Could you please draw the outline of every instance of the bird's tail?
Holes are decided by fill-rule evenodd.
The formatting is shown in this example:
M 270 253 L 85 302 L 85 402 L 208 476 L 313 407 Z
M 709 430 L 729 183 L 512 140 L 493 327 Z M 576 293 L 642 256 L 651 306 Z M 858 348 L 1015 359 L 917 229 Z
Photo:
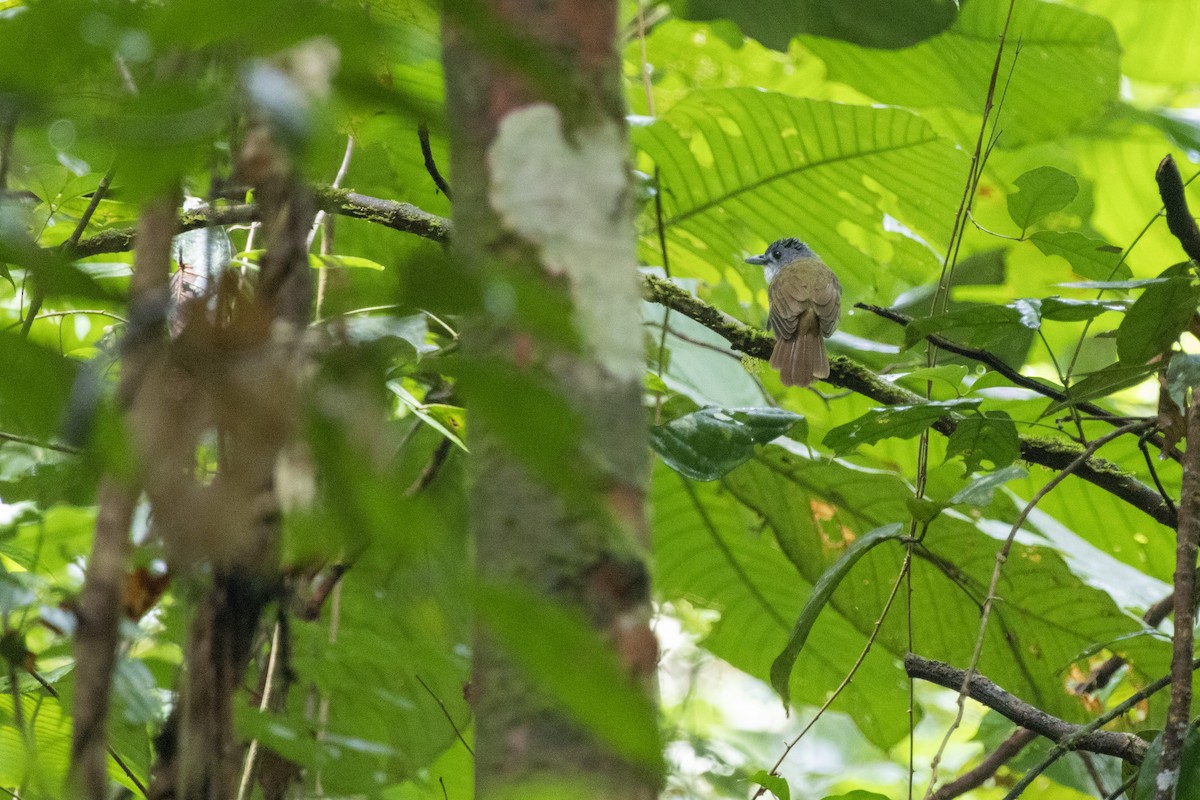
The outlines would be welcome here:
M 770 359 L 770 365 L 778 371 L 785 386 L 808 387 L 816 378 L 827 378 L 829 374 L 829 366 L 823 338 L 816 332 L 798 332 L 794 338 L 777 340 Z

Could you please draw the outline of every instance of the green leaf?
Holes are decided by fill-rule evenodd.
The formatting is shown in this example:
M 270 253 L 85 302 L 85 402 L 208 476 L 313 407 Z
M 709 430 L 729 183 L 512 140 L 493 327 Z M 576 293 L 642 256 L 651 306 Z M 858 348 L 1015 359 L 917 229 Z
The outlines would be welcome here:
M 928 367 L 916 369 L 898 378 L 898 383 L 915 391 L 924 392 L 927 382 L 941 382 L 957 392 L 961 388 L 963 381 L 969 371 L 967 366 L 960 364 L 948 364 L 935 367 Z
M 1023 232 L 1047 215 L 1065 207 L 1074 199 L 1078 192 L 1078 181 L 1071 175 L 1051 166 L 1043 166 L 1026 172 L 1014 181 L 1018 191 L 1007 196 L 1008 215 Z
M 1028 238 L 1045 255 L 1062 257 L 1070 264 L 1072 271 L 1081 276 L 1095 281 L 1108 282 L 1114 279 L 1127 279 L 1133 276 L 1128 266 L 1122 262 L 1122 254 L 1120 250 L 1099 239 L 1094 239 L 1077 232 L 1039 231 Z M 1068 284 L 1075 287 L 1079 284 Z
M 847 793 L 827 796 L 822 800 L 890 800 L 886 796 L 873 792 L 865 790 L 853 790 Z
M 0 373 L 5 377 L 0 382 L 0 429 L 13 433 L 22 433 L 44 439 L 53 437 L 63 423 L 77 365 L 49 349 L 43 348 L 14 332 L 0 334 Z
M 1145 13 L 1146 8 L 1118 0 L 1082 0 L 1077 5 L 1093 13 L 1103 15 L 1112 23 L 1125 47 L 1122 54 L 1121 67 L 1123 73 L 1133 78 L 1165 84 L 1200 83 L 1200 53 L 1194 47 L 1194 33 L 1200 25 L 1200 8 L 1190 0 L 1157 0 L 1152 14 Z
M 659 166 L 664 219 L 673 275 L 714 277 L 729 272 L 749 273 L 742 260 L 786 232 L 797 232 L 836 270 L 848 296 L 863 296 L 884 290 L 899 277 L 921 282 L 937 272 L 936 258 L 907 235 L 880 226 L 881 214 L 888 214 L 937 248 L 942 246 L 961 195 L 950 187 L 960 184 L 967 165 L 964 154 L 936 133 L 926 121 L 906 110 L 803 100 L 775 93 L 739 88 L 691 92 L 652 124 L 631 130 L 636 145 Z M 647 264 L 660 261 L 657 234 L 642 237 L 641 250 Z M 796 209 L 806 208 L 802 231 L 797 231 Z M 657 230 L 652 215 L 648 216 L 646 231 Z M 855 187 L 853 191 L 830 191 L 833 186 Z
M 749 776 L 749 780 L 766 789 L 771 792 L 774 796 L 780 800 L 791 800 L 790 789 L 787 781 L 782 777 L 777 775 L 773 775 L 761 769 Z
M 1137 288 L 1142 288 L 1152 285 L 1164 283 L 1166 279 L 1158 278 L 1150 278 L 1146 279 L 1136 279 L 1112 281 L 1090 281 L 1068 282 L 1055 284 L 1060 287 L 1089 290 L 1125 290 Z
M 387 386 L 413 414 L 432 427 L 465 452 L 469 452 L 464 441 L 466 418 L 463 409 L 457 407 L 435 404 L 429 405 L 423 404 L 397 381 L 389 381 Z
M 1023 2 L 1015 5 L 1008 34 L 1021 39 L 1020 56 L 1014 56 L 1015 47 L 1007 47 L 999 70 L 1007 81 L 1003 110 L 1003 142 L 1007 146 L 1060 136 L 1097 116 L 1118 99 L 1121 49 L 1108 21 L 1058 3 Z M 996 44 L 1004 28 L 1009 7 L 1008 0 L 972 0 L 963 4 L 957 20 L 947 31 L 913 47 L 897 51 L 872 51 L 829 39 L 805 37 L 802 44 L 824 62 L 830 80 L 845 83 L 880 102 L 915 108 L 951 106 L 977 116 L 984 105 L 996 57 Z M 972 122 L 971 141 L 978 123 Z
M 477 590 L 477 611 L 486 627 L 535 682 L 577 719 L 622 755 L 661 774 L 664 767 L 654 704 L 645 692 L 637 686 L 619 664 L 616 655 L 582 616 L 571 613 L 524 588 L 485 586 Z
M 322 267 L 331 268 L 361 268 L 379 271 L 384 271 L 385 267 L 377 262 L 366 258 L 348 255 L 328 255 L 310 254 L 309 259 L 310 266 L 316 268 Z
M 683 416 L 664 424 L 651 428 L 650 437 L 652 446 L 669 466 L 692 480 L 709 481 L 720 478 L 754 456 L 754 444 L 763 444 L 785 434 L 804 419 L 801 415 L 778 408 L 723 409 L 709 407 Z
M 1053 297 L 1040 300 L 1040 311 L 1042 319 L 1058 321 L 1081 321 L 1094 318 L 1106 312 L 1126 312 L 1129 303 L 1113 300 L 1081 300 Z
M 837 587 L 857 562 L 874 547 L 883 542 L 900 538 L 905 532 L 905 527 L 897 522 L 873 530 L 856 539 L 837 562 L 824 572 L 816 583 L 797 620 L 783 652 L 776 658 L 771 667 L 771 684 L 787 706 L 790 699 L 790 678 L 792 670 L 809 634 L 821 611 L 828 603 Z
M 915 437 L 939 419 L 957 412 L 976 409 L 983 400 L 975 398 L 961 398 L 947 401 L 934 401 L 908 406 L 896 406 L 872 409 L 865 414 L 850 422 L 836 427 L 829 431 L 824 438 L 823 443 L 839 455 L 847 453 L 862 445 L 871 444 L 887 438 L 901 438 L 906 439 Z
M 911 347 L 931 334 L 939 334 L 955 340 L 964 341 L 976 347 L 988 349 L 992 343 L 1009 338 L 1021 327 L 1035 328 L 1037 323 L 1027 324 L 1028 316 L 1013 306 L 979 305 L 957 309 L 946 313 L 914 320 L 905 328 L 905 347 Z
M 1020 457 L 1019 439 L 1015 425 L 1009 415 L 1002 411 L 990 411 L 978 416 L 968 416 L 959 421 L 947 444 L 946 459 L 962 454 L 967 474 L 979 470 L 984 460 L 990 461 L 994 470 L 1000 470 Z
M 1069 394 L 1070 398 L 1068 402 L 1054 401 L 1041 413 L 1042 417 L 1055 413 L 1071 405 L 1097 399 L 1138 384 L 1157 371 L 1159 365 L 1155 363 L 1141 364 L 1129 364 L 1115 363 L 1089 374 L 1071 387 Z
M 906 504 L 909 511 L 914 520 L 919 523 L 927 523 L 931 522 L 948 507 L 945 503 L 931 500 L 927 498 L 922 498 L 912 497 L 907 500 Z
M 1009 481 L 1025 477 L 1029 473 L 1021 466 L 1008 466 L 972 479 L 968 485 L 951 497 L 949 503 L 953 505 L 968 505 L 982 507 L 989 505 L 992 501 L 995 490 Z
M 1146 288 L 1127 313 L 1117 332 L 1117 348 L 1119 360 L 1125 364 L 1141 365 L 1171 348 L 1188 325 L 1200 301 L 1200 288 L 1191 281 L 1189 266 L 1176 264 L 1159 275 L 1170 279 L 1166 283 L 1153 285 Z
M 1200 385 L 1200 355 L 1176 353 L 1171 358 L 1166 376 L 1167 388 L 1171 398 L 1181 410 L 1185 407 L 1185 403 L 1188 390 Z
M 955 19 L 959 3 L 940 0 L 801 0 L 782 4 L 776 0 L 744 0 L 735 4 L 716 0 L 672 0 L 672 8 L 679 17 L 698 20 L 731 19 L 749 36 L 774 49 L 786 52 L 791 39 L 795 34 L 805 33 L 834 38 L 873 48 L 899 48 L 911 46 L 946 29 Z

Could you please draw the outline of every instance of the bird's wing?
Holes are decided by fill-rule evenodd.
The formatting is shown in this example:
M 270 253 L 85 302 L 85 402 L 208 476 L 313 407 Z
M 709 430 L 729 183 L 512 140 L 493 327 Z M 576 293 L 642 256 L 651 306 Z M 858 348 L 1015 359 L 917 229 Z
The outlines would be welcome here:
M 813 307 L 820 322 L 820 330 L 823 337 L 828 337 L 837 329 L 840 317 L 842 292 L 840 284 L 834 275 L 831 282 L 821 289 L 814 293 L 812 300 Z
M 768 326 L 779 339 L 789 339 L 795 337 L 801 312 L 809 305 L 811 293 L 806 286 L 775 279 L 768 287 L 769 310 L 768 319 Z

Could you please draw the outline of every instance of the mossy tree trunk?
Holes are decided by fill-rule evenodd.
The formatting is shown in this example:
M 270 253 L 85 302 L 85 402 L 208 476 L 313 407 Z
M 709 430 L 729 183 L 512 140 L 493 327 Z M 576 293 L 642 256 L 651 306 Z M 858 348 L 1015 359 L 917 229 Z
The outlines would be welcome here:
M 455 211 L 452 257 L 465 279 L 481 289 L 479 310 L 466 325 L 460 383 L 470 412 L 471 496 L 479 577 L 484 585 L 518 586 L 587 621 L 641 690 L 652 694 L 657 650 L 649 624 L 649 581 L 639 552 L 646 535 L 644 502 L 648 463 L 642 397 L 642 338 L 623 105 L 615 46 L 616 2 L 489 0 L 447 3 L 443 36 Z M 489 632 L 483 608 L 471 693 L 476 715 L 477 797 L 528 796 L 533 786 L 571 786 L 579 797 L 651 798 L 660 782 L 653 769 L 634 762 L 571 717 Z M 564 652 L 560 669 L 578 669 Z

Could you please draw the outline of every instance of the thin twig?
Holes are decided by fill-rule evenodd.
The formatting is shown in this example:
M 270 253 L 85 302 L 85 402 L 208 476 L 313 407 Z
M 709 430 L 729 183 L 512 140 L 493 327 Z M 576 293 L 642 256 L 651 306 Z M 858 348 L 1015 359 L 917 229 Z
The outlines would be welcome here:
M 938 763 L 953 734 L 961 724 L 965 708 L 965 700 L 980 659 L 986 635 L 987 624 L 997 597 L 996 593 L 1001 573 L 1017 533 L 1037 504 L 1052 490 L 1076 470 L 1101 447 L 1119 436 L 1134 430 L 1148 428 L 1153 421 L 1140 421 L 1122 427 L 1092 441 L 1083 450 L 1068 466 L 1057 473 L 1035 494 L 1018 515 L 996 556 L 992 576 L 982 610 L 978 633 L 968 668 L 965 672 L 957 701 L 957 710 L 954 720 L 946 732 L 931 763 L 931 778 L 926 793 L 927 798 L 932 794 L 936 781 Z
M 264 712 L 268 709 L 273 692 L 274 678 L 276 667 L 281 646 L 281 624 L 277 621 L 273 628 L 269 651 L 263 690 L 259 705 L 259 712 Z M 259 741 L 256 737 L 251 742 L 248 748 L 236 800 L 245 800 L 249 796 L 250 786 L 252 780 L 259 747 Z
M 461 732 L 448 710 L 445 704 L 441 699 L 418 674 L 414 676 L 436 702 L 454 731 L 458 739 L 466 749 L 470 755 L 474 755 L 473 750 L 463 736 Z
M 643 322 L 645 326 L 657 328 L 668 331 L 670 335 L 688 343 L 714 352 L 718 354 L 740 362 L 742 357 L 736 352 L 729 348 L 720 346 L 694 338 L 680 332 L 676 329 L 665 326 L 660 322 L 650 321 Z
M 448 183 L 438 169 L 432 150 L 427 126 L 423 121 L 418 124 L 417 133 L 425 167 L 427 172 L 437 187 L 445 196 L 449 200 L 453 200 L 451 189 Z
M 5 432 L 0 432 L 0 440 L 14 442 L 74 455 L 81 453 L 81 449 L 67 445 L 41 441 L 22 435 Z
M 870 651 L 888 614 L 900 587 L 911 568 L 911 552 L 907 551 L 900 572 L 865 644 L 857 659 L 842 681 L 799 734 L 786 745 L 785 749 L 770 771 L 770 776 L 776 776 L 781 765 L 793 749 L 823 715 L 841 693 L 850 683 Z M 766 787 L 761 784 L 751 800 L 756 800 L 766 792 Z
M 1038 735 L 1026 728 L 1018 727 L 1016 731 L 1000 744 L 977 765 L 943 786 L 933 793 L 931 800 L 951 800 L 982 785 L 986 781 L 992 778 L 999 769 L 1016 756 Z

